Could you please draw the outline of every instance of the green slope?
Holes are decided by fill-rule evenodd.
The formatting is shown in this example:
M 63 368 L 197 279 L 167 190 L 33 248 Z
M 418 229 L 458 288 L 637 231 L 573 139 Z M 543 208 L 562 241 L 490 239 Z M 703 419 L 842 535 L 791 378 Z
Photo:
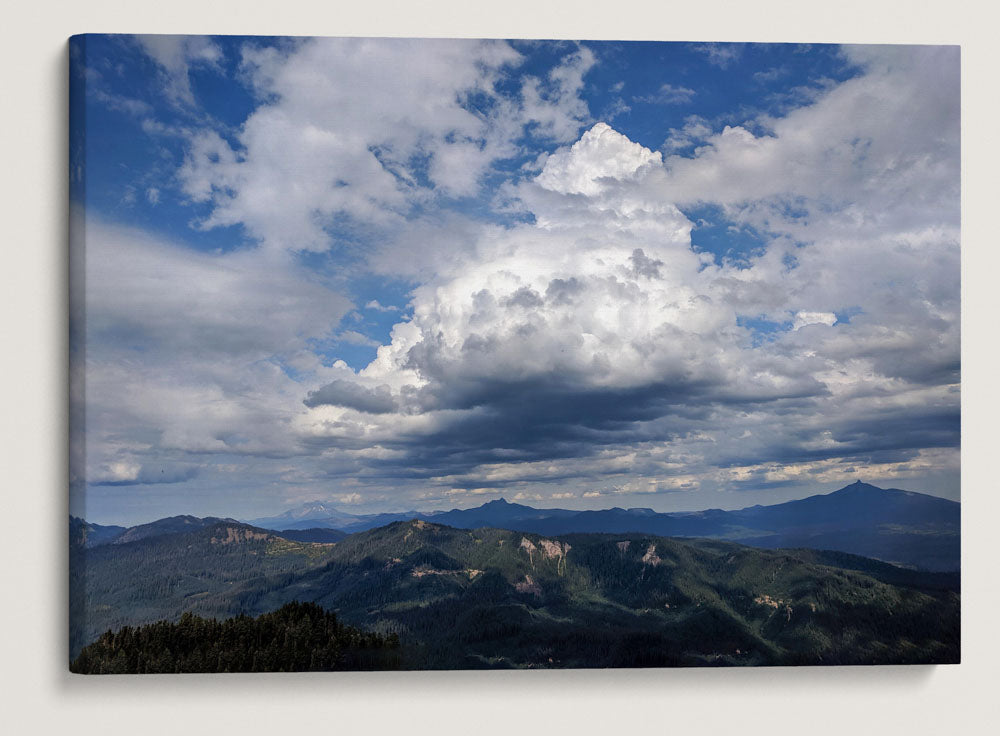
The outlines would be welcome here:
M 185 611 L 211 617 L 223 617 L 245 612 L 234 605 L 231 592 L 256 588 L 271 576 L 303 573 L 326 562 L 333 548 L 329 545 L 292 542 L 265 531 L 233 522 L 220 522 L 192 532 L 152 537 L 124 544 L 104 545 L 90 549 L 72 548 L 70 554 L 70 656 L 75 657 L 83 645 L 109 629 L 149 623 L 163 619 L 176 620 Z

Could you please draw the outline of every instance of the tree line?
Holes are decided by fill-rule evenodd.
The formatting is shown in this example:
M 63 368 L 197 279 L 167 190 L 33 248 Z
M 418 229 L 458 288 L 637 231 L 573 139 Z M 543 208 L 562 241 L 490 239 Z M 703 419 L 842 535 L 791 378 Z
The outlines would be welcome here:
M 220 621 L 184 613 L 177 622 L 162 621 L 138 627 L 127 626 L 115 631 L 108 631 L 96 641 L 85 647 L 71 665 L 71 671 L 82 674 L 110 674 L 315 671 L 393 669 L 399 666 L 399 638 L 395 633 L 385 636 L 342 624 L 335 614 L 313 603 L 291 602 L 274 611 L 255 618 L 242 615 Z

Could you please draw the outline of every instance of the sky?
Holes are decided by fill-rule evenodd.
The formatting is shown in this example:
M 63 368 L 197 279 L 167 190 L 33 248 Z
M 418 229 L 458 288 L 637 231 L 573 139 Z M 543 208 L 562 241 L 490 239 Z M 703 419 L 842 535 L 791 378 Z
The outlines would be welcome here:
M 855 480 L 960 498 L 960 112 L 958 47 L 250 37 L 84 36 L 71 41 L 71 512 L 96 522 L 131 524 L 180 513 L 254 518 L 318 499 L 353 513 L 471 507 L 493 499 L 567 508 L 647 507 L 661 511 L 738 508 L 828 492 Z

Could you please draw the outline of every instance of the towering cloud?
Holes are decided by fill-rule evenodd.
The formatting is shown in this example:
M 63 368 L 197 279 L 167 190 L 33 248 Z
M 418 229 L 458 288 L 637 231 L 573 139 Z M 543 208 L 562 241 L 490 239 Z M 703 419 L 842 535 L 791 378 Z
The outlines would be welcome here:
M 552 154 L 535 180 L 519 185 L 518 198 L 535 222 L 482 236 L 472 254 L 413 291 L 413 319 L 400 325 L 357 380 L 391 387 L 409 420 L 395 436 L 386 423 L 360 418 L 338 430 L 318 432 L 333 445 L 360 429 L 406 451 L 411 473 L 470 486 L 507 481 L 579 480 L 601 484 L 601 475 L 632 476 L 630 489 L 673 490 L 677 475 L 700 477 L 705 484 L 776 481 L 795 475 L 826 477 L 834 466 L 850 473 L 858 462 L 925 470 L 924 458 L 956 443 L 958 407 L 957 243 L 954 157 L 943 148 L 955 119 L 923 137 L 910 133 L 893 184 L 919 192 L 928 186 L 953 197 L 935 203 L 934 225 L 896 215 L 893 207 L 911 208 L 898 193 L 856 197 L 874 187 L 888 164 L 839 142 L 864 130 L 869 152 L 893 150 L 894 119 L 937 117 L 947 101 L 918 95 L 912 75 L 924 65 L 890 50 L 889 60 L 776 124 L 776 136 L 761 139 L 742 129 L 726 128 L 693 158 L 667 161 L 600 122 L 575 143 Z M 721 261 L 692 247 L 690 222 L 673 202 L 718 201 L 737 218 L 757 218 L 767 209 L 775 231 L 796 230 L 799 241 L 778 235 L 745 265 Z M 873 94 L 892 87 L 895 110 L 881 109 L 879 121 L 850 119 L 834 139 L 816 137 Z M 810 227 L 780 205 L 792 192 L 817 225 Z M 721 178 L 723 170 L 746 181 L 697 188 L 704 177 Z M 933 185 L 921 173 L 934 158 L 940 161 Z M 913 276 L 905 290 L 888 285 L 902 273 Z M 872 224 L 860 235 L 858 218 Z M 940 267 L 929 273 L 927 258 Z

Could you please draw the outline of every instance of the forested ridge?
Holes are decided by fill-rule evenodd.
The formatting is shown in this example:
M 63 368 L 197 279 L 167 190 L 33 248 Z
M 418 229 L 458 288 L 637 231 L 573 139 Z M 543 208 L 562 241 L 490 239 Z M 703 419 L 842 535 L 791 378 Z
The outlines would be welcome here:
M 274 611 L 254 618 L 242 615 L 221 621 L 184 613 L 176 623 L 164 621 L 137 627 L 126 626 L 115 632 L 109 631 L 84 649 L 71 665 L 71 671 L 83 674 L 117 674 L 227 672 L 272 672 L 395 669 L 399 663 L 397 635 L 383 636 L 342 624 L 333 613 L 311 603 L 291 602 Z

